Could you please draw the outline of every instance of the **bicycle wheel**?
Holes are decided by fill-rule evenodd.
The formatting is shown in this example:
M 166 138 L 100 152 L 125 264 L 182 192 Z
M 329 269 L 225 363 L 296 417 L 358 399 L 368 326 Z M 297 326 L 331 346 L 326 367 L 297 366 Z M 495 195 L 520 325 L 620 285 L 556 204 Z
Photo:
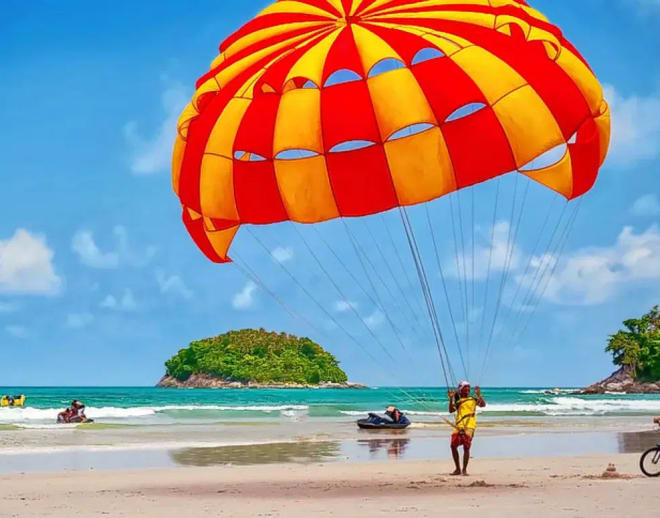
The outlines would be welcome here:
M 656 477 L 660 476 L 660 446 L 647 450 L 641 457 L 640 462 L 640 467 L 642 472 L 647 476 L 652 477 Z

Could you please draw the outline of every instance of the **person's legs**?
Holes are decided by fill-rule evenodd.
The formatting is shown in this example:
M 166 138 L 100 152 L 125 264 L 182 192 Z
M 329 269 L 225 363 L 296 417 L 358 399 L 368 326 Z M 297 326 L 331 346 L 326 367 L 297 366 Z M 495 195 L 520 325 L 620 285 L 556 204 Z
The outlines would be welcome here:
M 470 458 L 470 454 L 472 439 L 474 434 L 474 430 L 470 429 L 466 429 L 464 433 L 463 442 L 464 451 L 463 460 L 463 466 L 462 473 L 464 476 L 468 476 L 467 469 Z
M 452 456 L 455 466 L 455 470 L 451 475 L 461 475 L 460 461 L 458 449 L 460 445 L 460 436 L 458 432 L 455 432 L 451 437 L 451 448 Z
M 464 447 L 463 464 L 462 475 L 466 476 L 468 475 L 467 470 L 468 465 L 470 457 L 470 447 L 466 444 Z
M 454 475 L 459 475 L 461 474 L 460 461 L 458 449 L 459 448 L 452 445 L 451 449 L 452 455 L 455 465 L 456 470 L 450 474 Z

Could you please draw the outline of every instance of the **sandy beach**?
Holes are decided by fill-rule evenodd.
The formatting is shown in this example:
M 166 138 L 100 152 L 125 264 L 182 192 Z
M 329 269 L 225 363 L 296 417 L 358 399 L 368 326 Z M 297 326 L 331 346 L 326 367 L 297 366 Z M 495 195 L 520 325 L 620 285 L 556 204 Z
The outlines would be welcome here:
M 448 462 L 429 461 L 350 463 L 328 463 L 157 469 L 153 470 L 4 475 L 0 477 L 3 489 L 0 505 L 1 515 L 14 517 L 123 516 L 161 517 L 165 516 L 292 517 L 322 516 L 351 517 L 407 516 L 432 517 L 456 513 L 467 513 L 471 516 L 500 517 L 534 516 L 539 517 L 646 517 L 660 506 L 660 494 L 657 480 L 641 477 L 637 465 L 639 455 L 619 454 L 569 458 L 475 459 L 469 477 L 451 477 Z M 600 476 L 609 463 L 615 463 L 620 478 L 604 479 Z
M 657 443 L 659 437 L 647 416 L 618 417 L 572 417 L 484 418 L 473 448 L 469 476 L 450 477 L 452 466 L 448 444 L 450 429 L 440 421 L 421 422 L 402 432 L 367 432 L 358 430 L 352 422 L 321 419 L 242 421 L 200 425 L 90 426 L 35 428 L 8 428 L 0 431 L 0 516 L 22 517 L 115 516 L 226 516 L 230 517 L 393 516 L 435 517 L 450 512 L 469 512 L 471 516 L 516 517 L 534 513 L 536 517 L 641 517 L 660 504 L 657 480 L 642 477 L 638 465 L 640 452 Z M 611 462 L 617 467 L 613 478 L 601 477 Z
M 0 410 L 0 517 L 174 516 L 283 517 L 333 516 L 344 518 L 378 516 L 434 516 L 467 511 L 473 516 L 518 516 L 617 517 L 643 516 L 660 504 L 656 480 L 642 477 L 638 464 L 640 453 L 659 442 L 660 436 L 651 418 L 660 403 L 657 398 L 620 395 L 577 397 L 565 393 L 547 394 L 545 389 L 490 389 L 490 406 L 480 416 L 468 477 L 454 477 L 449 447 L 450 428 L 442 419 L 449 416 L 442 407 L 409 410 L 414 422 L 407 430 L 359 430 L 354 421 L 370 408 L 377 410 L 386 404 L 389 392 L 376 390 L 347 392 L 274 392 L 168 391 L 164 389 L 88 389 L 84 400 L 99 402 L 90 409 L 97 421 L 87 425 L 55 425 L 51 419 L 62 389 L 34 390 L 34 407 Z M 616 465 L 616 478 L 600 478 L 611 462 Z M 416 389 L 420 398 L 430 389 Z

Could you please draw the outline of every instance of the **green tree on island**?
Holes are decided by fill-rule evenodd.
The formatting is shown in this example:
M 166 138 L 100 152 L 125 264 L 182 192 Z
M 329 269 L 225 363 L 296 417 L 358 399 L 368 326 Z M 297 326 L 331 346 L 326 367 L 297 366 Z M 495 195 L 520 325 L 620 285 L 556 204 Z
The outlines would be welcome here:
M 620 330 L 615 334 L 610 336 L 606 351 L 612 353 L 614 363 L 629 370 L 634 379 L 641 381 L 655 381 L 660 380 L 660 311 L 657 305 L 639 319 L 629 319 L 623 322 L 626 330 Z
M 308 338 L 301 338 L 285 333 L 268 332 L 263 329 L 256 330 L 245 329 L 237 331 L 231 331 L 215 337 L 192 342 L 188 348 L 181 350 L 165 363 L 167 374 L 181 381 L 185 381 L 193 374 L 205 374 L 229 381 L 268 383 L 294 383 L 315 385 L 324 382 L 342 383 L 347 381 L 347 376 L 333 355 Z

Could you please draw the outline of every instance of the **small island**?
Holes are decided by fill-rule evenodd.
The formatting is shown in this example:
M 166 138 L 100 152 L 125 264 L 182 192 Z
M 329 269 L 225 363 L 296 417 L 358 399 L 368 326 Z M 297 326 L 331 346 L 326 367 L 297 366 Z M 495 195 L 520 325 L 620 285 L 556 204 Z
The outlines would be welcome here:
M 335 357 L 309 338 L 283 333 L 269 332 L 263 329 L 244 329 L 228 332 L 211 338 L 195 341 L 165 362 L 166 373 L 157 385 L 158 387 L 179 388 L 366 388 L 360 384 L 348 382 L 346 373 L 339 367 L 339 362 Z
M 605 350 L 613 355 L 613 363 L 620 368 L 606 379 L 585 388 L 578 393 L 583 394 L 624 393 L 660 393 L 660 308 L 656 306 L 639 319 L 629 319 L 623 322 L 625 328 L 610 336 Z

